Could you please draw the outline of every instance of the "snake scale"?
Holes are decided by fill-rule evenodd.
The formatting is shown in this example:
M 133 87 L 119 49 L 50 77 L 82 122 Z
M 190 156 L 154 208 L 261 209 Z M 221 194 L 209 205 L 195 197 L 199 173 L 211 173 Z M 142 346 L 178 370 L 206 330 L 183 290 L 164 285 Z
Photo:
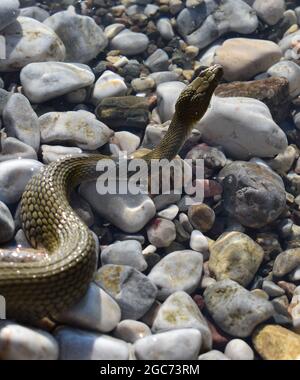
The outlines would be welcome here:
M 28 240 L 35 249 L 28 249 L 0 250 L 0 294 L 6 298 L 7 317 L 23 321 L 31 321 L 46 317 L 53 317 L 76 302 L 84 295 L 93 276 L 96 266 L 95 240 L 90 231 L 69 205 L 69 193 L 79 182 L 97 178 L 96 164 L 100 160 L 109 157 L 101 155 L 90 155 L 84 154 L 80 156 L 61 159 L 46 166 L 30 180 L 26 187 L 21 200 L 21 214 L 22 227 Z M 172 159 L 177 154 L 191 131 L 194 124 L 203 116 L 207 109 L 214 91 L 218 84 L 223 72 L 219 65 L 215 65 L 202 71 L 199 75 L 181 94 L 177 101 L 174 115 L 167 133 L 158 146 L 142 158 L 149 162 L 153 159 Z

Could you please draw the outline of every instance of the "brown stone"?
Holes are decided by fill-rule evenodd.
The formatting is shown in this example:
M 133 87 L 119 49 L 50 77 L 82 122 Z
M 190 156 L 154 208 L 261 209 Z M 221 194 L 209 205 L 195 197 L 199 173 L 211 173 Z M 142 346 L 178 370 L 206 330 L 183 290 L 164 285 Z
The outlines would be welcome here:
M 195 228 L 201 231 L 201 232 L 205 232 L 209 231 L 212 227 L 214 223 L 215 219 L 215 214 L 213 210 L 207 205 L 203 203 L 204 204 L 198 204 L 190 206 L 188 212 L 188 216 L 190 221 L 194 228 Z

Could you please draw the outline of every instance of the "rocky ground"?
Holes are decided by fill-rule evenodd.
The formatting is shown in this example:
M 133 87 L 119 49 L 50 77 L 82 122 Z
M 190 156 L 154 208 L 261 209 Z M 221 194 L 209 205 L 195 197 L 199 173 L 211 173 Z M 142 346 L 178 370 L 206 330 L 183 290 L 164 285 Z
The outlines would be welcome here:
M 117 155 L 121 151 L 133 152 L 140 148 L 153 148 L 165 134 L 174 111 L 175 102 L 182 89 L 195 77 L 202 67 L 217 63 L 224 67 L 224 78 L 205 116 L 199 123 L 180 153 L 181 158 L 205 159 L 205 203 L 186 207 L 185 195 L 98 195 L 95 183 L 84 183 L 72 197 L 72 206 L 93 232 L 98 243 L 99 267 L 85 297 L 75 306 L 52 321 L 43 321 L 37 326 L 25 326 L 13 321 L 1 321 L 0 326 L 0 359 L 182 359 L 217 360 L 300 359 L 300 24 L 300 6 L 297 0 L 110 0 L 62 1 L 0 0 L 0 111 L 1 118 L 0 159 L 0 248 L 29 245 L 20 226 L 19 200 L 30 177 L 42 167 L 63 156 L 94 152 Z

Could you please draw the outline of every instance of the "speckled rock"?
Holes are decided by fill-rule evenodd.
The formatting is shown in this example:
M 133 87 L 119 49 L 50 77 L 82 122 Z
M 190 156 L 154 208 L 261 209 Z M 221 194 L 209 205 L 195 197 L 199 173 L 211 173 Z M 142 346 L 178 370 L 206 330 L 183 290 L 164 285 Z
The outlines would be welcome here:
M 197 128 L 202 134 L 203 141 L 210 145 L 217 145 L 222 146 L 225 154 L 236 159 L 246 160 L 252 157 L 272 157 L 283 151 L 287 146 L 287 139 L 285 134 L 273 120 L 272 116 L 267 106 L 261 102 L 255 99 L 238 97 L 224 98 L 213 96 L 210 107 L 204 117 L 197 124 Z M 251 139 L 248 138 L 251 134 Z
M 300 93 L 300 69 L 299 65 L 294 62 L 290 61 L 281 61 L 270 67 L 267 72 L 273 77 L 282 77 L 286 78 L 289 82 L 289 92 L 291 97 L 295 97 L 299 95 Z
M 118 194 L 115 195 L 107 194 L 102 195 L 97 192 L 95 181 L 89 183 L 85 183 L 80 186 L 80 193 L 92 206 L 96 212 L 114 225 L 124 231 L 124 232 L 133 233 L 140 231 L 154 216 L 156 212 L 155 205 L 148 195 L 140 194 L 136 195 L 124 194 L 126 195 Z
M 9 99 L 3 111 L 3 118 L 6 134 L 11 137 L 15 137 L 26 144 L 30 146 L 37 151 L 40 145 L 40 133 L 39 122 L 38 117 L 32 108 L 27 98 L 21 94 L 13 94 Z
M 28 182 L 34 174 L 41 170 L 44 165 L 36 160 L 28 159 L 13 159 L 6 161 L 0 162 L 0 200 L 7 204 L 12 204 L 17 202 L 21 197 Z
M 250 335 L 255 327 L 268 319 L 273 315 L 274 311 L 272 304 L 268 301 L 252 294 L 237 283 L 228 279 L 226 280 L 218 281 L 217 283 L 207 288 L 204 293 L 205 303 L 210 314 L 218 326 L 224 331 L 232 336 L 241 337 L 246 337 Z
M 128 344 L 118 339 L 102 334 L 98 334 L 87 331 L 65 327 L 60 327 L 55 332 L 55 338 L 57 339 L 59 346 L 59 359 L 62 360 L 129 360 L 129 348 Z
M 154 266 L 148 276 L 148 278 L 158 287 L 158 298 L 163 300 L 173 293 L 181 290 L 191 294 L 196 288 L 200 281 L 202 273 L 203 257 L 201 253 L 190 250 L 184 250 L 180 251 L 175 251 L 167 255 Z
M 43 161 L 45 164 L 49 164 L 49 163 L 68 156 L 77 156 L 82 154 L 82 150 L 80 148 L 74 147 L 57 146 L 49 145 L 45 145 L 45 144 L 41 146 Z
M 55 317 L 55 319 L 61 323 L 81 328 L 90 329 L 101 332 L 111 332 L 117 325 L 121 318 L 121 311 L 117 303 L 104 291 L 95 284 L 91 283 L 84 297 L 76 304 L 67 310 Z
M 0 6 L 0 30 L 4 29 L 6 27 L 10 24 L 15 21 L 19 14 L 20 13 L 19 8 L 20 5 L 19 0 L 4 0 Z
M 94 114 L 81 110 L 80 111 L 58 112 L 50 112 L 43 115 L 39 118 L 41 133 L 41 141 L 43 144 L 54 143 L 70 143 L 75 145 L 80 148 L 88 150 L 93 150 L 98 148 L 107 143 L 113 132 L 112 130 L 108 128 L 105 124 L 97 120 Z
M 149 327 L 145 324 L 141 322 L 132 320 L 122 320 L 117 326 L 113 333 L 115 337 L 129 343 L 133 343 L 139 339 L 146 337 L 151 335 L 151 331 Z
M 291 272 L 299 266 L 300 266 L 300 249 L 298 248 L 293 248 L 285 251 L 281 253 L 276 257 L 273 268 L 273 272 L 274 276 L 278 277 L 282 277 Z
M 227 81 L 244 80 L 249 80 L 257 74 L 265 71 L 271 67 L 274 64 L 279 61 L 282 55 L 281 51 L 278 45 L 271 41 L 254 39 L 238 38 L 233 38 L 225 41 L 222 46 L 217 49 L 214 61 L 223 66 L 224 72 L 224 77 Z
M 0 321 L 0 356 L 2 360 L 57 360 L 59 352 L 56 340 L 48 333 L 42 330 L 34 329 L 19 325 L 9 321 Z
M 201 333 L 195 329 L 180 329 L 153 335 L 140 339 L 134 343 L 135 355 L 138 360 L 195 360 L 199 353 L 201 345 Z
M 209 269 L 211 274 L 219 281 L 228 278 L 237 282 L 246 287 L 253 279 L 264 257 L 264 252 L 260 245 L 254 242 L 248 235 L 238 232 L 230 232 L 221 235 L 210 247 Z
M 215 214 L 213 210 L 207 205 L 203 203 L 201 204 L 191 205 L 188 210 L 188 215 L 190 223 L 192 224 L 194 228 L 200 230 L 201 232 L 205 232 L 209 231 L 212 227 L 215 221 Z
M 197 305 L 187 293 L 182 291 L 177 291 L 167 298 L 159 309 L 152 326 L 152 331 L 155 333 L 176 329 L 187 328 L 193 328 L 197 329 L 201 332 L 202 340 L 202 351 L 209 351 L 212 347 L 212 337 L 211 332 L 205 319 L 199 309 Z
M 95 282 L 112 296 L 116 300 L 120 307 L 122 312 L 122 319 L 131 319 L 136 320 L 141 318 L 149 309 L 153 303 L 156 297 L 157 289 L 153 282 L 139 271 L 129 266 L 108 264 L 101 267 L 95 275 Z
M 199 356 L 198 359 L 199 360 L 232 360 L 230 359 L 220 351 L 216 350 L 212 350 L 208 352 Z
M 155 246 L 160 248 L 163 247 L 167 247 L 175 240 L 176 236 L 176 231 L 174 223 L 172 221 L 160 218 L 155 218 L 147 228 L 147 234 L 149 242 Z
M 45 20 L 44 24 L 53 29 L 62 40 L 66 48 L 66 60 L 70 62 L 84 63 L 88 62 L 94 58 L 107 46 L 108 40 L 102 30 L 91 17 L 83 16 L 76 14 L 74 9 L 70 8 L 66 11 L 61 11 L 54 14 Z
M 65 58 L 65 48 L 63 43 L 57 35 L 50 28 L 36 20 L 26 17 L 18 17 L 17 21 L 16 21 L 7 27 L 1 32 L 5 35 L 6 51 L 6 59 L 0 60 L 0 71 L 17 71 L 29 63 L 33 62 L 52 61 L 63 61 Z M 32 36 L 32 30 L 36 31 Z M 18 42 L 16 47 L 16 41 Z
M 252 349 L 244 340 L 238 339 L 232 339 L 226 346 L 224 353 L 226 356 L 232 360 L 254 360 L 254 353 Z
M 15 227 L 14 219 L 13 218 L 9 209 L 4 203 L 0 201 L 0 243 L 4 243 L 12 239 L 14 235 Z
M 270 169 L 258 164 L 239 161 L 235 161 L 220 171 L 219 178 L 223 180 L 223 186 L 224 206 L 227 212 L 243 225 L 248 227 L 259 228 L 275 220 L 285 208 L 286 200 L 285 190 L 282 178 Z
M 123 240 L 125 241 L 116 242 L 102 249 L 101 254 L 101 259 L 102 265 L 110 264 L 125 265 L 130 266 L 142 272 L 147 269 L 147 263 L 143 255 L 142 250 L 142 246 L 140 242 L 133 240 Z
M 149 39 L 145 34 L 141 33 L 135 33 L 128 29 L 124 29 L 114 37 L 111 41 L 111 48 L 114 50 L 119 50 L 122 55 L 129 56 L 136 55 L 144 52 L 147 48 L 149 43 Z
M 23 68 L 20 74 L 20 77 L 24 92 L 29 100 L 34 103 L 40 103 L 63 95 L 84 87 L 90 86 L 94 82 L 95 77 L 88 65 L 58 62 L 42 62 L 40 63 L 32 63 Z
M 300 335 L 293 332 L 281 326 L 277 325 L 266 325 L 255 332 L 253 336 L 253 343 L 255 348 L 262 358 L 266 360 L 300 360 Z
M 125 95 L 127 88 L 123 78 L 119 75 L 107 69 L 99 78 L 95 84 L 92 94 L 92 98 L 91 99 L 94 105 L 98 105 L 101 100 L 107 97 L 118 96 Z

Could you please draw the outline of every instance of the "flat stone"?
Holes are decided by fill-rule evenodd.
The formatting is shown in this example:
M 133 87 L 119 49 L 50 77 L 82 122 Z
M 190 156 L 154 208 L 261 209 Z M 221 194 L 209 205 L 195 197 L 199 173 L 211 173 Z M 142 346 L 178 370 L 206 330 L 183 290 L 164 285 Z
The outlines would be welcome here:
M 41 170 L 44 165 L 36 160 L 28 159 L 13 159 L 6 161 L 0 162 L 0 200 L 7 204 L 13 204 L 20 200 L 21 197 L 28 182 L 32 176 Z
M 210 247 L 209 269 L 211 274 L 219 281 L 228 278 L 246 287 L 252 280 L 256 274 L 262 262 L 264 256 L 264 252 L 260 245 L 256 243 L 247 235 L 239 232 L 230 232 L 221 235 Z
M 2 360 L 57 360 L 59 353 L 58 345 L 55 339 L 48 333 L 38 329 L 34 329 L 19 325 L 10 321 L 0 321 L 0 356 Z
M 36 151 L 38 151 L 40 144 L 40 132 L 38 116 L 37 115 L 32 108 L 30 103 L 24 95 L 15 93 L 11 96 L 8 101 L 3 111 L 3 119 L 5 128 L 7 135 L 11 137 L 15 137 L 24 143 L 32 147 Z
M 151 331 L 149 327 L 145 324 L 141 322 L 132 320 L 122 320 L 117 326 L 113 333 L 115 337 L 129 343 L 133 343 L 137 341 L 137 340 L 151 335 Z
M 278 45 L 271 41 L 254 39 L 240 38 L 233 38 L 225 41 L 222 46 L 216 50 L 214 62 L 222 65 L 224 72 L 224 77 L 227 81 L 248 80 L 252 78 L 257 74 L 267 71 L 270 67 L 279 61 L 282 56 L 282 53 Z
M 270 67 L 267 72 L 273 77 L 283 77 L 287 79 L 289 83 L 289 90 L 290 96 L 294 98 L 300 94 L 300 67 L 295 62 L 289 61 L 281 61 Z
M 67 310 L 55 317 L 56 320 L 61 323 L 76 327 L 90 329 L 104 333 L 112 331 L 118 324 L 121 318 L 121 311 L 117 303 L 103 290 L 95 284 L 91 283 L 84 297 L 76 304 Z
M 300 265 L 300 249 L 298 248 L 291 248 L 281 253 L 276 257 L 273 268 L 273 272 L 274 276 L 278 277 L 282 277 L 291 272 L 295 269 Z
M 207 323 L 197 305 L 189 295 L 182 291 L 177 291 L 168 297 L 160 307 L 152 325 L 152 332 L 157 333 L 175 329 L 192 328 L 197 329 L 201 332 L 202 340 L 202 351 L 209 351 L 212 347 L 212 335 Z
M 124 29 L 113 38 L 110 43 L 112 50 L 119 50 L 122 55 L 128 56 L 137 55 L 143 53 L 147 48 L 149 43 L 149 39 L 145 34 L 141 33 L 132 32 L 132 31 L 128 29 Z
M 15 21 L 18 16 L 20 12 L 19 8 L 20 4 L 18 0 L 4 0 L 0 6 L 0 30 L 1 30 L 5 28 L 10 24 Z
M 101 250 L 101 259 L 102 265 L 111 264 L 121 265 L 125 265 L 130 266 L 142 272 L 146 270 L 148 265 L 143 255 L 142 250 L 142 246 L 140 242 L 133 240 L 123 240 L 125 241 L 116 242 L 106 247 Z
M 129 348 L 128 344 L 118 339 L 102 334 L 98 334 L 87 331 L 65 327 L 60 327 L 55 332 L 55 337 L 59 344 L 59 359 L 62 360 L 129 360 Z
M 63 95 L 84 87 L 92 85 L 95 79 L 95 77 L 91 70 L 87 65 L 66 63 L 62 62 L 42 62 L 40 63 L 32 63 L 23 68 L 20 74 L 20 77 L 24 92 L 29 100 L 34 103 L 41 103 L 46 101 Z
M 175 251 L 167 255 L 154 266 L 148 276 L 148 278 L 158 287 L 158 299 L 163 300 L 176 291 L 184 291 L 190 294 L 196 289 L 200 281 L 202 273 L 203 257 L 201 253 L 190 250 L 184 250 L 180 251 Z
M 71 156 L 77 156 L 82 154 L 83 153 L 81 149 L 76 147 L 55 146 L 51 145 L 45 145 L 45 144 L 41 146 L 43 161 L 46 164 L 48 164 L 59 159 L 66 158 L 64 157 Z
M 203 141 L 209 145 L 217 145 L 222 147 L 226 155 L 236 159 L 247 160 L 252 157 L 272 157 L 283 151 L 287 146 L 287 139 L 285 134 L 273 120 L 272 116 L 267 106 L 261 102 L 255 99 L 240 97 L 222 98 L 214 95 L 211 102 L 210 107 L 205 115 L 197 124 L 197 128 L 202 134 Z M 251 139 L 248 138 L 251 134 Z
M 224 205 L 226 211 L 244 226 L 255 228 L 260 228 L 277 219 L 284 209 L 286 204 L 286 198 L 284 185 L 281 177 L 271 170 L 259 164 L 239 161 L 235 161 L 221 170 L 219 174 L 219 179 L 222 180 Z
M 100 27 L 95 22 L 92 17 L 84 16 L 76 14 L 74 9 L 69 8 L 68 10 L 55 13 L 44 21 L 44 24 L 51 28 L 62 40 L 66 48 L 66 60 L 70 62 L 85 63 L 90 61 L 97 56 L 100 52 L 104 50 L 108 43 L 107 38 Z
M 0 201 L 0 243 L 4 243 L 7 242 L 13 238 L 15 229 L 15 225 L 14 220 L 8 207 L 4 203 Z
M 123 78 L 119 75 L 107 69 L 99 78 L 95 84 L 91 97 L 91 99 L 94 105 L 98 105 L 101 100 L 108 97 L 121 96 L 126 94 L 127 88 Z
M 141 318 L 151 307 L 156 297 L 157 289 L 150 279 L 135 269 L 129 266 L 108 264 L 101 267 L 95 275 L 95 282 L 100 286 L 116 300 L 120 307 L 122 312 L 122 319 L 131 319 L 136 320 Z
M 113 38 L 120 32 L 124 29 L 125 29 L 125 25 L 120 23 L 115 23 L 107 26 L 104 30 L 104 32 L 107 38 L 111 40 Z
M 268 319 L 273 315 L 274 311 L 272 304 L 268 301 L 254 295 L 234 281 L 228 279 L 219 281 L 215 284 L 207 288 L 204 293 L 205 304 L 210 314 L 216 323 L 222 330 L 231 335 L 242 338 L 250 335 L 255 327 Z
M 262 285 L 262 289 L 272 298 L 281 296 L 285 294 L 285 291 L 280 287 L 273 282 L 268 280 L 264 280 Z
M 167 82 L 162 83 L 157 86 L 158 108 L 159 115 L 162 122 L 169 120 L 171 120 L 175 111 L 175 105 L 179 96 L 183 89 L 187 86 L 183 83 L 178 81 L 173 81 Z
M 65 58 L 65 48 L 63 43 L 58 36 L 54 33 L 52 29 L 34 19 L 26 17 L 18 17 L 17 20 L 3 30 L 2 33 L 5 37 L 6 47 L 6 59 L 0 60 L 0 71 L 6 72 L 19 70 L 28 64 L 33 62 L 56 61 L 63 61 Z
M 140 138 L 136 135 L 130 132 L 126 131 L 120 131 L 115 133 L 113 137 L 111 138 L 110 143 L 116 145 L 120 151 L 126 152 L 128 156 L 129 155 L 137 150 L 140 145 Z
M 256 99 L 264 103 L 269 109 L 275 122 L 279 123 L 285 120 L 288 116 L 290 107 L 289 92 L 289 81 L 285 78 L 273 76 L 269 78 L 245 82 L 236 82 L 220 84 L 214 93 L 219 97 L 248 97 Z
M 151 71 L 152 72 L 158 72 L 163 71 L 168 69 L 169 63 L 169 58 L 167 54 L 164 50 L 160 49 L 158 49 L 153 53 L 146 59 L 144 63 Z
M 201 333 L 195 329 L 179 329 L 142 338 L 135 342 L 134 347 L 135 355 L 138 360 L 195 360 L 199 353 L 201 345 Z
M 159 72 L 155 72 L 150 74 L 149 77 L 150 78 L 154 80 L 157 87 L 160 84 L 165 82 L 178 81 L 178 80 L 180 76 L 177 72 L 173 71 L 161 71 Z
M 41 141 L 43 144 L 56 143 L 65 143 L 75 145 L 80 148 L 88 150 L 93 150 L 98 148 L 107 143 L 113 132 L 112 130 L 108 128 L 105 124 L 96 119 L 95 115 L 87 111 L 79 110 L 81 111 L 57 112 L 50 112 L 43 115 L 39 118 L 41 133 Z
M 253 343 L 255 348 L 261 357 L 266 360 L 299 360 L 300 356 L 300 335 L 293 332 L 281 326 L 277 325 L 267 325 L 257 330 L 253 336 Z

